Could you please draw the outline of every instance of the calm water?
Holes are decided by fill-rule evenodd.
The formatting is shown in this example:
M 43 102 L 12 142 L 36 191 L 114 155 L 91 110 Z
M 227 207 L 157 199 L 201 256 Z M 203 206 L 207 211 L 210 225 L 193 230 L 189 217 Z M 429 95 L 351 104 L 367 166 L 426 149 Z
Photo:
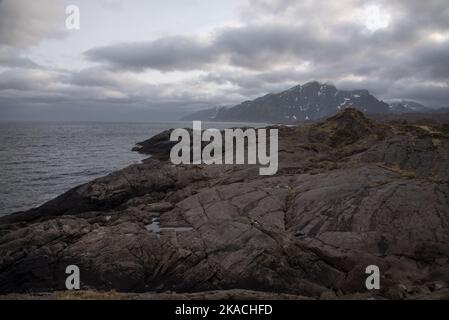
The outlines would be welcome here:
M 146 157 L 130 151 L 135 143 L 146 139 L 166 129 L 192 126 L 192 122 L 150 123 L 69 123 L 58 122 L 50 123 L 18 122 L 14 123 L 0 123 L 0 215 L 28 209 L 39 205 L 78 185 L 140 161 Z M 246 125 L 231 123 L 203 123 L 203 128 L 216 128 L 221 129 Z

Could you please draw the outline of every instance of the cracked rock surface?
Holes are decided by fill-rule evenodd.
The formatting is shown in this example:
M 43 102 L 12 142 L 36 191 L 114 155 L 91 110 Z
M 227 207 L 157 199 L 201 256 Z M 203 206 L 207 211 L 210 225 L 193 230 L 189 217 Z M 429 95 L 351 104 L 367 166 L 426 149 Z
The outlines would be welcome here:
M 224 292 L 231 290 L 250 290 L 266 294 L 319 298 L 385 298 L 389 299 L 446 297 L 449 286 L 449 138 L 445 125 L 371 121 L 355 109 L 347 109 L 323 122 L 295 127 L 279 127 L 279 170 L 275 176 L 259 176 L 258 166 L 230 165 L 173 165 L 169 162 L 149 159 L 75 188 L 36 209 L 0 218 L 0 293 L 47 292 L 65 289 L 65 267 L 74 263 L 80 268 L 82 287 L 97 290 L 116 290 L 122 292 L 176 292 L 183 293 Z M 381 270 L 381 290 L 368 291 L 365 286 L 365 267 L 376 264 Z

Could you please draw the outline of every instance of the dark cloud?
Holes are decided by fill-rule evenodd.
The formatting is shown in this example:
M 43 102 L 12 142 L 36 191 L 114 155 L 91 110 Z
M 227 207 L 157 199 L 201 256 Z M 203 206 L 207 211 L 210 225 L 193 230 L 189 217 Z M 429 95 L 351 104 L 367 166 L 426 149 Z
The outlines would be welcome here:
M 46 88 L 51 82 L 51 76 L 47 73 L 43 71 L 37 70 L 28 70 L 21 69 L 17 70 L 9 70 L 4 72 L 0 74 L 0 91 L 5 90 L 27 91 L 36 90 L 42 90 Z
M 194 38 L 177 36 L 177 37 L 162 38 L 152 42 L 132 43 L 125 43 L 117 45 L 102 47 L 93 49 L 86 52 L 86 56 L 90 59 L 96 61 L 109 62 L 115 67 L 137 71 L 141 71 L 145 69 L 155 69 L 163 71 L 186 70 L 200 68 L 214 60 L 217 53 L 213 48 L 206 44 L 204 44 Z
M 13 47 L 27 47 L 38 43 L 43 39 L 47 37 L 62 37 L 65 15 L 64 5 L 62 1 L 56 0 L 42 0 L 38 1 L 20 0 L 2 0 L 0 3 L 0 45 L 5 45 Z
M 449 40 L 447 42 L 428 47 L 425 47 L 418 49 L 412 57 L 411 66 L 417 72 L 423 73 L 427 78 L 437 80 L 449 80 Z
M 344 54 L 345 47 L 339 42 L 332 39 L 323 39 L 316 35 L 310 30 L 303 27 L 279 25 L 266 25 L 262 26 L 251 26 L 223 29 L 211 41 L 201 41 L 193 37 L 182 36 L 163 38 L 151 42 L 135 43 L 125 43 L 92 49 L 85 53 L 90 60 L 108 63 L 115 67 L 136 71 L 141 71 L 147 69 L 153 69 L 161 71 L 190 70 L 205 69 L 213 63 L 217 64 L 222 61 L 231 65 L 249 69 L 266 69 L 286 61 L 311 59 L 316 57 L 319 50 L 318 56 L 324 58 L 331 54 L 338 55 Z
M 218 35 L 213 44 L 213 45 L 228 58 L 231 65 L 249 69 L 260 70 L 268 70 L 276 67 L 281 64 L 290 63 L 293 65 L 305 61 L 327 57 L 332 55 L 336 56 L 344 54 L 344 48 L 338 40 L 330 38 L 326 39 L 306 26 L 288 26 L 284 25 L 270 24 L 271 25 L 253 26 L 249 26 L 237 28 L 229 28 Z
M 34 68 L 38 67 L 38 65 L 30 59 L 25 57 L 21 57 L 19 53 L 15 50 L 13 49 L 8 47 L 0 46 L 0 66 L 6 67 L 17 68 Z
M 85 69 L 79 72 L 75 72 L 67 70 L 51 70 L 43 68 L 25 69 L 12 69 L 0 73 L 0 102 L 2 119 L 13 119 L 17 117 L 24 117 L 28 119 L 30 114 L 45 107 L 55 112 L 55 114 L 45 113 L 48 119 L 77 119 L 87 114 L 90 109 L 94 113 L 98 113 L 99 108 L 105 112 L 105 118 L 121 115 L 121 120 L 127 119 L 132 120 L 158 120 L 176 119 L 192 111 L 229 101 L 229 96 L 224 92 L 211 96 L 195 91 L 195 84 L 185 83 L 174 85 L 170 83 L 154 85 L 134 78 L 126 74 L 113 72 L 107 69 L 98 67 Z M 144 111 L 148 113 L 146 117 L 142 117 Z M 23 114 L 24 107 L 29 115 Z M 93 120 L 89 117 L 83 117 L 84 120 L 88 119 Z M 74 108 L 69 112 L 69 106 Z M 40 119 L 42 115 L 35 118 Z
M 34 68 L 39 66 L 31 60 L 31 59 L 19 57 L 4 59 L 3 60 L 0 56 L 0 66 L 8 67 L 21 68 Z
M 424 103 L 432 107 L 449 107 L 449 92 L 448 88 L 447 83 L 443 83 L 427 81 L 426 82 L 420 81 L 412 81 L 406 81 L 399 83 L 394 84 L 394 86 L 390 88 L 389 96 L 400 99 L 407 99 L 414 100 L 419 102 Z
M 189 35 L 169 36 L 150 41 L 113 44 L 90 49 L 84 55 L 93 66 L 79 71 L 55 71 L 36 65 L 23 55 L 0 50 L 0 65 L 12 69 L 0 75 L 0 97 L 16 103 L 73 106 L 78 105 L 87 109 L 92 105 L 122 107 L 131 110 L 177 110 L 181 113 L 217 105 L 230 105 L 271 92 L 278 92 L 296 84 L 314 80 L 333 83 L 343 89 L 367 89 L 382 99 L 413 99 L 430 105 L 449 106 L 449 8 L 447 0 L 341 0 L 337 1 L 287 0 L 250 0 L 241 13 L 241 24 L 219 28 L 205 36 Z M 28 30 L 26 24 L 11 21 L 11 17 L 18 17 L 16 12 L 9 17 L 3 8 L 19 8 L 25 4 L 23 0 L 2 0 L 0 4 L 0 43 L 11 48 L 31 45 L 48 33 L 48 25 L 42 24 L 35 30 Z M 8 26 L 17 26 L 11 33 L 4 31 L 2 17 L 6 17 Z M 159 81 L 141 76 L 145 72 L 157 74 Z M 366 13 L 374 10 L 378 17 L 373 19 Z M 186 74 L 177 79 L 171 73 Z M 48 5 L 53 0 L 44 0 Z
M 251 7 L 242 13 L 244 20 L 251 22 L 243 26 L 223 28 L 216 31 L 206 42 L 194 37 L 168 37 L 145 43 L 129 43 L 93 49 L 86 53 L 88 59 L 129 70 L 153 69 L 165 72 L 170 71 L 202 70 L 210 73 L 202 79 L 221 85 L 228 83 L 234 85 L 236 91 L 243 95 L 259 91 L 260 93 L 294 83 L 315 79 L 333 82 L 344 87 L 354 86 L 359 88 L 365 86 L 374 93 L 387 97 L 397 93 L 397 83 L 402 83 L 408 79 L 430 83 L 429 80 L 439 80 L 440 91 L 442 83 L 447 85 L 449 81 L 449 8 L 446 1 L 435 0 L 427 1 L 385 1 L 343 0 L 333 4 L 328 1 L 300 1 L 277 0 L 273 1 L 250 1 Z M 386 18 L 385 26 L 375 20 L 369 25 L 363 12 L 374 5 Z M 223 66 L 239 69 L 233 71 L 225 70 Z
M 67 81 L 71 84 L 76 86 L 87 87 L 104 87 L 109 88 L 124 89 L 139 86 L 140 82 L 122 73 L 114 72 L 108 69 L 100 67 L 93 67 L 84 69 L 78 72 L 72 72 L 67 75 Z

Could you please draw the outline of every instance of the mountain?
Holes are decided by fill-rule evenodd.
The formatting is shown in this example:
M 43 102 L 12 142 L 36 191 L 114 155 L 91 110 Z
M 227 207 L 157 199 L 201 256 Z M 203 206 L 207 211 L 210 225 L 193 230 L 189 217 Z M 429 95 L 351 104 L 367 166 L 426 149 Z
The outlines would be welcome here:
M 199 111 L 189 115 L 185 116 L 179 120 L 184 121 L 191 121 L 195 120 L 212 121 L 216 119 L 217 115 L 222 109 L 226 109 L 226 107 L 216 107 L 208 109 Z
M 390 104 L 390 111 L 394 113 L 404 113 L 423 112 L 428 112 L 431 110 L 430 109 L 419 103 L 412 101 L 403 100 L 403 101 L 394 102 Z
M 438 107 L 440 108 L 433 109 L 433 113 L 438 114 L 448 114 L 449 112 L 449 107 Z
M 389 105 L 377 99 L 366 90 L 357 90 L 349 91 L 339 90 L 334 86 L 330 84 L 322 84 L 315 81 L 293 87 L 288 90 L 275 94 L 268 94 L 251 101 L 246 101 L 233 107 L 227 108 L 215 108 L 201 111 L 184 118 L 183 120 L 204 120 L 227 121 L 262 122 L 273 123 L 293 123 L 298 121 L 315 120 L 331 116 L 337 113 L 341 109 L 352 107 L 369 114 L 384 113 L 390 113 Z M 209 116 L 215 114 L 212 118 Z M 206 119 L 203 115 L 207 115 Z

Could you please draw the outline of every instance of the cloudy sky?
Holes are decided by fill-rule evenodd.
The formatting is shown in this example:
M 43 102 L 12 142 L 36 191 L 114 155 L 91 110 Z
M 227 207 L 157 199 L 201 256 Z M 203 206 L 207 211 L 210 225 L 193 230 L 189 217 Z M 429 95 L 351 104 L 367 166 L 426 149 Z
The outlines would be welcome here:
M 221 105 L 230 105 L 271 92 L 275 92 L 313 80 L 332 83 L 343 89 L 367 89 L 383 100 L 410 99 L 432 106 L 449 106 L 449 6 L 447 0 L 166 0 L 0 0 L 0 120 L 152 120 L 175 119 L 191 111 Z M 67 5 L 78 5 L 81 15 L 81 30 L 67 30 L 65 25 Z

